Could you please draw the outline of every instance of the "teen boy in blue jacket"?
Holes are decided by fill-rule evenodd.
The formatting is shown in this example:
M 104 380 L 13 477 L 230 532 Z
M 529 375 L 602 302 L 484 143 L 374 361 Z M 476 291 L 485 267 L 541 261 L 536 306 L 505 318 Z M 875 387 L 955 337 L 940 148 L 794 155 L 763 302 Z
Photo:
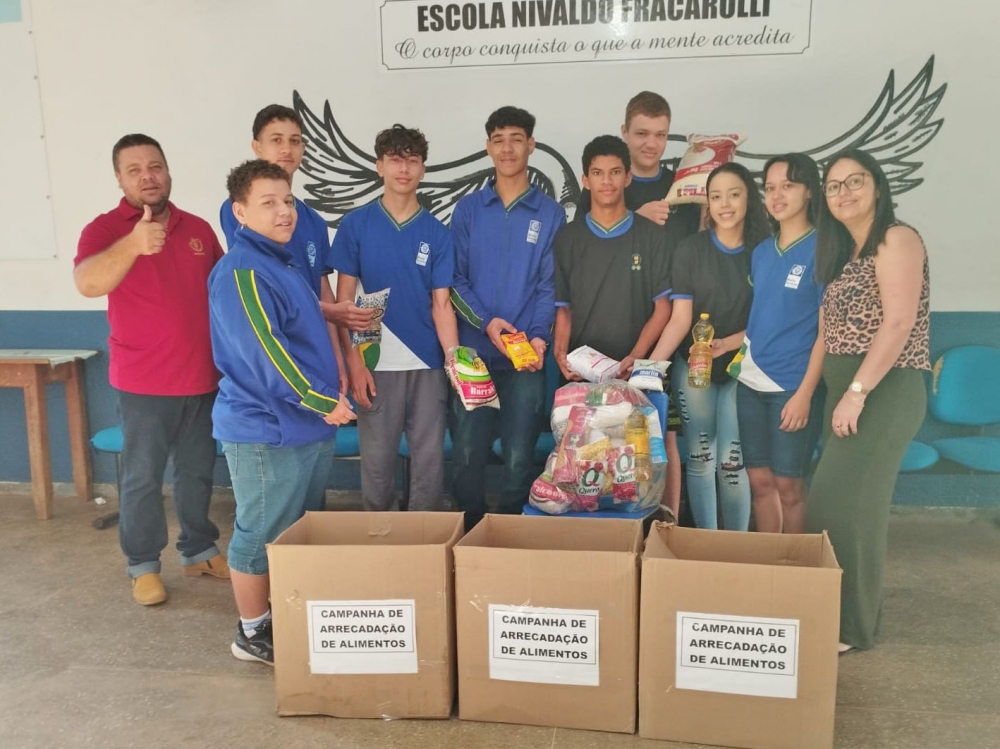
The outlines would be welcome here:
M 346 391 L 348 378 L 336 326 L 357 330 L 367 329 L 375 310 L 358 308 L 353 300 L 337 303 L 329 281 L 330 243 L 327 225 L 318 212 L 297 198 L 295 204 L 297 218 L 294 232 L 287 246 L 295 259 L 295 265 L 320 300 L 320 306 L 329 322 L 329 336 L 338 362 L 341 390 Z M 305 155 L 302 119 L 294 109 L 278 104 L 271 104 L 258 111 L 253 122 L 251 147 L 256 157 L 281 166 L 292 181 Z M 226 199 L 220 209 L 220 222 L 228 247 L 232 248 L 240 227 L 232 208 L 232 200 Z
M 241 226 L 230 249 L 208 278 L 213 357 L 222 377 L 213 412 L 214 436 L 222 441 L 231 475 L 236 502 L 234 532 L 229 547 L 232 582 L 240 619 L 231 652 L 239 659 L 273 663 L 273 645 L 268 598 L 269 578 L 265 546 L 308 510 L 320 507 L 334 451 L 336 426 L 355 418 L 347 399 L 340 399 L 337 366 L 316 294 L 297 267 L 298 260 L 288 245 L 295 228 L 297 215 L 288 175 L 281 166 L 260 160 L 245 162 L 230 173 L 227 184 L 235 216 Z
M 535 117 L 524 110 L 507 105 L 492 113 L 486 123 L 486 148 L 495 165 L 495 178 L 483 189 L 462 199 L 454 209 L 451 224 L 456 254 L 452 301 L 459 315 L 459 343 L 475 348 L 489 369 L 498 390 L 500 410 L 482 408 L 467 412 L 454 392 L 451 399 L 455 469 L 453 491 L 458 507 L 465 512 L 467 530 L 476 524 L 486 511 L 484 471 L 494 439 L 500 435 L 504 467 L 499 512 L 520 513 L 535 475 L 534 451 L 542 426 L 546 384 L 542 368 L 555 317 L 555 295 L 552 245 L 556 232 L 566 223 L 563 207 L 529 182 L 528 159 L 534 148 Z M 540 361 L 516 372 L 501 339 L 502 333 L 525 332 Z

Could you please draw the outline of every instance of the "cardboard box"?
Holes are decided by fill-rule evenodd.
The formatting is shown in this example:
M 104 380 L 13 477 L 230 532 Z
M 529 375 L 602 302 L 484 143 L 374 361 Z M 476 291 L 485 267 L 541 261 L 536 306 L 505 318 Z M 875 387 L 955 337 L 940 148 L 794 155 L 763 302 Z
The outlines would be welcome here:
M 459 680 L 459 715 L 461 719 L 634 733 L 637 689 L 638 564 L 642 541 L 642 521 L 632 520 L 488 515 L 455 547 Z
M 463 533 L 462 513 L 418 513 L 312 512 L 308 513 L 268 546 L 275 645 L 275 684 L 278 715 L 320 714 L 349 718 L 449 718 L 455 695 L 452 548 Z
M 833 744 L 838 655 L 841 571 L 827 535 L 789 535 L 696 530 L 655 523 L 647 539 L 642 565 L 639 688 L 639 732 L 642 737 L 756 749 L 829 749 Z

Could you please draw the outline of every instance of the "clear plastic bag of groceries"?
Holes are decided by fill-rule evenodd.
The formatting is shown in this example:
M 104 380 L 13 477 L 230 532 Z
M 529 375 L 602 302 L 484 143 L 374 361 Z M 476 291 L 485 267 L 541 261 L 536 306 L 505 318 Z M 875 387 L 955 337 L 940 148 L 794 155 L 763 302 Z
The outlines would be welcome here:
M 605 383 L 570 383 L 556 391 L 550 424 L 557 446 L 547 460 L 544 472 L 532 485 L 528 500 L 534 507 L 549 514 L 562 514 L 568 512 L 591 512 L 606 508 L 633 512 L 660 505 L 666 482 L 666 452 L 659 414 L 644 393 L 623 381 L 616 380 Z

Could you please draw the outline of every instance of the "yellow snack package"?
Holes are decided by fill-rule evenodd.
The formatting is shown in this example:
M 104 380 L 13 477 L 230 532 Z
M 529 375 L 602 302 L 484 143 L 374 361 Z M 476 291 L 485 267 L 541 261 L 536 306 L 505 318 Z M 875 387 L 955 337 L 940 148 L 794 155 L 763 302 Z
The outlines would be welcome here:
M 504 344 L 508 355 L 517 370 L 521 370 L 527 366 L 538 362 L 539 358 L 527 338 L 524 332 L 509 334 L 502 334 L 501 338 Z

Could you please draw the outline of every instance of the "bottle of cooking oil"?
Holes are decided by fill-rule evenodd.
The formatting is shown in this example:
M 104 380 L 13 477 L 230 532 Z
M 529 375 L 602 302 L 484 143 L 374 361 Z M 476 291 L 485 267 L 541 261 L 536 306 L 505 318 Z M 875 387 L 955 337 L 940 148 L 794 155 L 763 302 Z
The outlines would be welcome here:
M 636 481 L 650 481 L 652 477 L 649 430 L 646 417 L 639 408 L 634 407 L 625 422 L 625 441 L 634 447 L 635 455 Z
M 713 357 L 711 349 L 711 343 L 714 337 L 714 328 L 710 322 L 708 313 L 701 313 L 700 317 L 692 329 L 692 335 L 694 342 L 690 350 L 688 360 L 688 385 L 693 388 L 705 389 L 709 387 L 711 383 Z

